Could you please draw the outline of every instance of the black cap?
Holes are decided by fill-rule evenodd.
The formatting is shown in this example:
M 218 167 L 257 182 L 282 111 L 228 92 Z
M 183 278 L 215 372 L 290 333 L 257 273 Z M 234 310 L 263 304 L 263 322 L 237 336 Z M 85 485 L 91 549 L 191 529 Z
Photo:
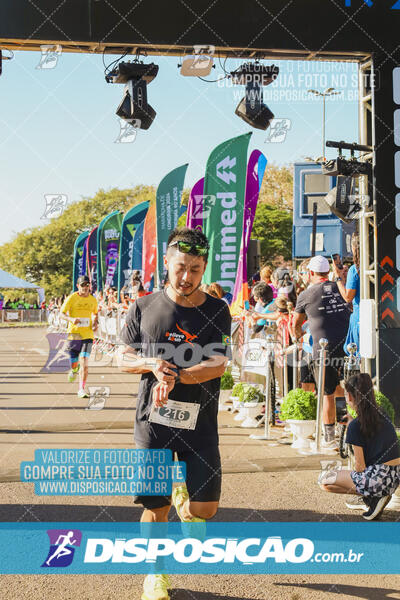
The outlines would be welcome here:
M 81 275 L 83 276 L 79 276 L 77 280 L 77 284 L 90 283 L 90 280 L 88 276 L 86 275 Z

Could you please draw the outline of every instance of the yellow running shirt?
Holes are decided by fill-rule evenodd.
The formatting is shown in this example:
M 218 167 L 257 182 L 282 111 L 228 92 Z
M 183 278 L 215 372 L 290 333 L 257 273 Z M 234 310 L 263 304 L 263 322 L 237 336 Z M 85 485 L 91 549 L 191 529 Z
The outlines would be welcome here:
M 92 326 L 92 314 L 97 314 L 98 308 L 97 300 L 91 294 L 87 297 L 81 296 L 76 292 L 67 297 L 61 309 L 61 313 L 67 313 L 70 317 L 82 319 L 80 323 L 76 325 L 70 321 L 68 324 L 68 339 L 76 339 L 78 335 L 83 339 L 93 339 L 94 337 Z

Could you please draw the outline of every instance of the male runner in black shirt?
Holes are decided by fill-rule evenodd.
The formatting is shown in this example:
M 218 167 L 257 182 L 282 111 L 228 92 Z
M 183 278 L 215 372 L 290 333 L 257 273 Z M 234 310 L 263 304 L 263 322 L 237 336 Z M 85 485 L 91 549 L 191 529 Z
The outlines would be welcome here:
M 328 280 L 330 267 L 327 258 L 318 255 L 312 258 L 308 264 L 311 286 L 302 292 L 297 299 L 294 315 L 293 325 L 296 337 L 299 339 L 303 336 L 302 325 L 307 318 L 313 341 L 313 362 L 315 366 L 319 356 L 319 340 L 324 337 L 328 340 L 323 409 L 324 439 L 322 447 L 335 449 L 335 423 L 336 419 L 335 390 L 340 382 L 344 358 L 343 346 L 347 335 L 350 313 L 347 305 L 340 294 L 337 284 Z
M 120 355 L 120 364 L 123 371 L 142 374 L 138 395 L 134 436 L 137 447 L 159 449 L 168 448 L 177 453 L 179 460 L 186 462 L 186 487 L 174 488 L 172 501 L 182 522 L 200 521 L 213 517 L 217 511 L 221 488 L 221 465 L 218 444 L 217 416 L 220 378 L 224 371 L 230 351 L 231 316 L 226 303 L 199 290 L 207 263 L 209 248 L 207 238 L 199 231 L 185 228 L 174 230 L 169 237 L 165 262 L 168 273 L 168 285 L 164 290 L 136 300 L 129 310 L 121 338 L 126 345 Z M 171 503 L 171 497 L 137 496 L 134 501 L 144 506 L 141 522 L 167 522 Z M 145 580 L 142 600 L 168 600 L 169 581 L 167 575 L 148 575 Z M 170 400 L 177 401 L 190 415 L 187 429 L 173 420 L 174 411 L 170 411 L 171 418 L 168 423 L 159 418 L 158 407 L 164 406 Z M 135 354 L 141 349 L 142 357 Z

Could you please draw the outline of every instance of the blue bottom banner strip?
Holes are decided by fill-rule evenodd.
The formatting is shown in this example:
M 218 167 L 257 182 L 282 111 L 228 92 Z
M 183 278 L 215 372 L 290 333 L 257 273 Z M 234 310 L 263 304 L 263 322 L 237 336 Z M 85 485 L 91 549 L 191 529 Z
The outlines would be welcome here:
M 215 523 L 104 523 L 0 523 L 0 574 L 139 574 L 152 573 L 189 574 L 400 574 L 400 523 Z

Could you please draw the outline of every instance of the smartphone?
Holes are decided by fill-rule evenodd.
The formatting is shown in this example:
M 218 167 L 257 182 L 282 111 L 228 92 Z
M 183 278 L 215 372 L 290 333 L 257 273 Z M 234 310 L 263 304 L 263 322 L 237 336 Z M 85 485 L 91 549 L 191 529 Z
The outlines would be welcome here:
M 344 423 L 346 422 L 347 408 L 345 397 L 337 397 L 335 398 L 336 402 L 336 420 L 338 424 Z
M 340 255 L 337 253 L 331 255 L 332 260 L 340 271 L 341 270 L 343 269 L 343 263 L 342 263 Z

